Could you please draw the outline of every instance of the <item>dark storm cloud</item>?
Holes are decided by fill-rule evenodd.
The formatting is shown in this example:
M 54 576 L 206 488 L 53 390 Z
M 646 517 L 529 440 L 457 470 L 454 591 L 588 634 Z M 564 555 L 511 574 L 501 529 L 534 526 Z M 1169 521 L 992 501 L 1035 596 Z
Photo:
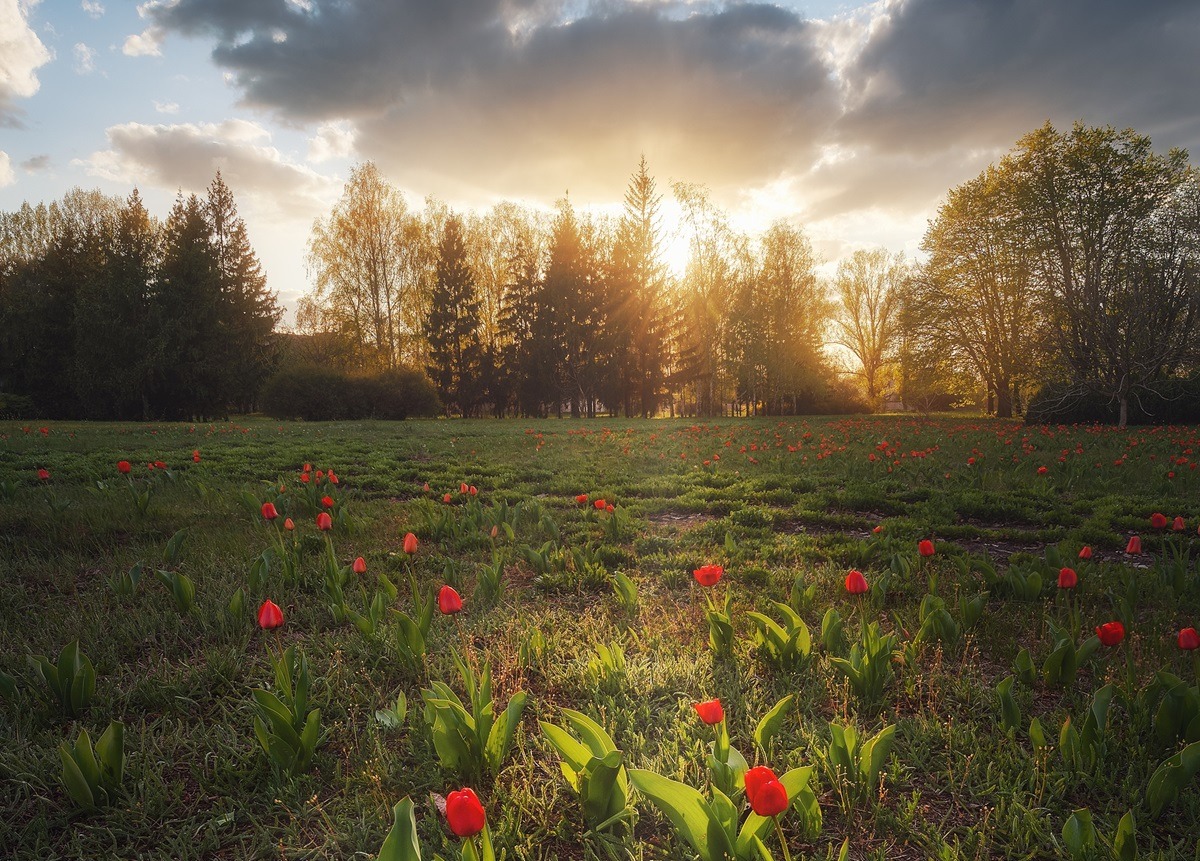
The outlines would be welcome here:
M 886 17 L 877 17 L 864 50 L 844 72 L 849 108 L 839 127 L 840 138 L 886 151 L 927 152 L 941 148 L 1010 147 L 1020 135 L 1050 120 L 1062 128 L 1079 118 L 1092 125 L 1130 126 L 1152 135 L 1157 145 L 1200 145 L 1200 107 L 1197 47 L 1200 42 L 1200 4 L 1192 0 L 995 0 L 914 0 L 892 4 Z
M 723 186 L 751 183 L 809 165 L 816 140 L 838 115 L 837 89 L 816 27 L 791 11 L 772 5 L 608 2 L 599 4 L 470 0 L 466 2 L 262 3 L 249 10 L 230 0 L 185 0 L 146 9 L 154 26 L 215 37 L 214 61 L 231 71 L 248 104 L 271 109 L 294 121 L 353 120 L 357 126 L 356 149 L 410 186 L 445 194 L 556 195 L 565 190 L 609 196 L 621 188 L 643 150 L 661 173 Z

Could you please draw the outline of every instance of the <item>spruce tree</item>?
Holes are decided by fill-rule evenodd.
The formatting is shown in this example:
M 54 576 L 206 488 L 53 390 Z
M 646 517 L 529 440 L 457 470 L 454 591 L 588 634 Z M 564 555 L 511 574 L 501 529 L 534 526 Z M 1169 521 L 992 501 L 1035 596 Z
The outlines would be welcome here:
M 481 394 L 480 377 L 482 366 L 482 357 L 479 339 L 480 307 L 474 276 L 468 263 L 461 217 L 451 214 L 446 220 L 438 247 L 435 278 L 430 312 L 426 324 L 426 333 L 429 345 L 429 372 L 449 413 L 454 407 L 465 416 L 471 414 L 479 402 Z

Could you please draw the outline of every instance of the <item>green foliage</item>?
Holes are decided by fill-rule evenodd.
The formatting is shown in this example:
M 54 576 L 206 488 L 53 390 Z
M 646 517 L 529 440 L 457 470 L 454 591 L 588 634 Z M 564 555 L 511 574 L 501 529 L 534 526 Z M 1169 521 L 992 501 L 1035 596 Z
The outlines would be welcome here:
M 1014 676 L 1008 676 L 998 684 L 996 690 L 1000 706 L 1002 726 L 1007 730 L 1014 731 L 1021 725 L 1021 715 L 1020 710 L 1012 694 L 1012 689 L 1014 682 Z
M 308 770 L 319 742 L 320 709 L 308 710 L 311 679 L 307 658 L 292 645 L 278 659 L 272 658 L 275 677 L 275 692 L 256 688 L 252 692 L 254 703 L 254 731 L 260 745 L 275 769 L 285 774 L 296 775 Z
M 1153 774 L 1146 788 L 1146 797 L 1153 818 L 1158 818 L 1168 806 L 1177 803 L 1181 794 L 1200 772 L 1200 741 L 1192 743 L 1160 764 Z
M 882 634 L 878 623 L 872 622 L 865 625 L 860 640 L 853 645 L 848 656 L 844 658 L 833 656 L 829 662 L 848 679 L 861 704 L 866 705 L 878 704 L 885 688 L 893 674 L 893 662 L 899 640 L 894 635 Z
M 1093 635 L 1087 639 L 1077 648 L 1069 632 L 1059 628 L 1051 621 L 1046 620 L 1052 636 L 1053 647 L 1043 664 L 1042 677 L 1047 685 L 1053 687 L 1062 687 L 1073 682 L 1079 667 L 1091 657 L 1100 646 L 1099 638 Z
M 706 617 L 709 628 L 709 644 L 715 659 L 731 659 L 733 655 L 735 637 L 730 610 L 732 597 L 727 589 L 723 602 L 719 604 L 711 598 L 706 595 Z
M 622 760 L 623 756 L 604 729 L 585 714 L 564 708 L 562 714 L 568 726 L 559 726 L 545 722 L 540 723 L 544 736 L 561 757 L 560 767 L 567 782 L 580 800 L 585 821 L 593 831 L 609 830 L 620 822 L 627 821 L 633 811 L 628 807 L 629 783 Z
M 51 700 L 67 717 L 74 717 L 88 708 L 95 692 L 96 676 L 92 663 L 80 649 L 78 641 L 72 641 L 61 650 L 57 662 L 53 663 L 43 656 L 30 656 L 29 661 L 35 673 L 45 684 L 49 691 Z
M 764 614 L 750 611 L 745 614 L 755 626 L 754 641 L 766 659 L 783 671 L 793 671 L 803 666 L 809 659 L 811 652 L 811 640 L 808 626 L 789 605 L 778 602 L 771 602 L 775 609 L 783 618 L 782 624 Z
M 772 826 L 772 820 L 751 812 L 741 823 L 740 808 L 719 789 L 714 789 L 712 801 L 707 800 L 694 788 L 645 769 L 630 769 L 629 778 L 634 787 L 667 818 L 677 833 L 699 856 L 702 861 L 756 861 L 762 857 L 761 842 Z M 800 817 L 803 830 L 810 835 L 819 832 L 821 823 L 819 806 L 809 784 L 813 769 L 807 766 L 788 771 L 779 778 L 789 797 L 789 810 L 795 810 Z
M 313 365 L 296 364 L 282 368 L 265 383 L 261 396 L 263 413 L 276 418 L 321 421 L 371 418 L 394 420 L 437 414 L 441 408 L 434 385 L 422 371 L 409 368 L 398 368 L 372 375 L 353 375 Z
M 109 585 L 117 595 L 124 598 L 132 597 L 136 592 L 144 571 L 143 564 L 139 561 L 126 571 L 116 572 L 109 578 Z
M 621 570 L 613 573 L 613 587 L 618 606 L 627 616 L 636 616 L 639 606 L 637 584 Z
M 63 742 L 59 748 L 62 765 L 61 780 L 69 796 L 76 805 L 86 810 L 90 810 L 111 804 L 122 783 L 124 771 L 124 725 L 114 719 L 97 741 L 94 750 L 87 730 L 82 728 L 74 745 Z
M 452 689 L 443 682 L 433 681 L 429 689 L 422 690 L 422 698 L 425 704 L 424 715 L 441 767 L 465 779 L 497 774 L 507 758 L 528 697 L 522 690 L 513 694 L 503 713 L 497 719 L 492 695 L 491 666 L 486 661 L 478 677 L 456 652 L 453 658 L 465 688 L 469 709 Z
M 191 610 L 194 603 L 196 590 L 193 581 L 181 572 L 158 569 L 155 573 L 157 577 L 170 592 L 175 602 L 177 609 L 181 615 L 187 615 Z
M 377 861 L 421 861 L 421 851 L 418 837 L 413 802 L 406 796 L 395 804 L 393 810 L 393 824 L 377 855 Z
M 392 609 L 387 612 L 394 626 L 394 643 L 397 656 L 403 665 L 411 671 L 424 672 L 427 645 L 436 606 L 436 597 L 432 591 L 422 592 L 414 579 L 410 579 L 410 586 L 414 612 L 411 616 L 405 612 Z
M 830 722 L 830 741 L 825 761 L 830 778 L 842 801 L 843 809 L 849 811 L 856 802 L 863 802 L 878 790 L 883 769 L 891 754 L 894 742 L 895 726 L 887 726 L 869 739 L 859 740 L 857 731 L 854 727 Z
M 1084 861 L 1092 856 L 1097 846 L 1097 835 L 1089 809 L 1076 809 L 1063 825 L 1062 836 L 1065 845 L 1073 861 Z

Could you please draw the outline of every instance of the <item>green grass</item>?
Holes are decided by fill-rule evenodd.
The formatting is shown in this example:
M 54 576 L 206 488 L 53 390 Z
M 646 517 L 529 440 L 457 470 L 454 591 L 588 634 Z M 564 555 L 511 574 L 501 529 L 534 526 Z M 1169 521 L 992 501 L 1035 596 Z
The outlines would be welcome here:
M 462 785 L 440 769 L 421 715 L 420 689 L 438 678 L 458 688 L 450 649 L 491 663 L 500 706 L 518 689 L 530 697 L 511 757 L 497 776 L 477 782 L 498 847 L 511 859 L 690 858 L 661 815 L 641 802 L 634 834 L 613 841 L 592 837 L 537 723 L 568 707 L 588 713 L 608 729 L 627 762 L 707 790 L 707 740 L 690 703 L 720 696 L 734 744 L 749 756 L 755 724 L 783 695 L 796 692 L 796 709 L 773 744 L 769 764 L 777 771 L 814 764 L 825 826 L 815 838 L 785 825 L 795 857 L 833 858 L 848 837 L 851 858 L 1065 858 L 1060 829 L 1074 808 L 1089 807 L 1105 839 L 1127 809 L 1135 809 L 1141 857 L 1194 860 L 1200 824 L 1200 780 L 1156 821 L 1145 807 L 1145 787 L 1157 764 L 1182 746 L 1157 744 L 1144 709 L 1114 699 L 1102 760 L 1083 774 L 1064 767 L 1056 751 L 1037 761 L 1025 731 L 1003 732 L 995 690 L 1025 646 L 1039 665 L 1052 646 L 1043 619 L 1055 612 L 1052 581 L 1035 602 L 991 596 L 980 623 L 956 646 L 914 646 L 878 705 L 860 705 L 819 646 L 801 670 L 783 674 L 753 653 L 746 611 L 787 599 L 795 579 L 817 586 L 804 613 L 816 641 L 825 610 L 835 606 L 856 637 L 862 612 L 841 587 L 847 568 L 860 559 L 872 585 L 882 580 L 887 555 L 865 556 L 876 524 L 897 550 L 912 554 L 919 538 L 935 537 L 937 586 L 948 607 L 983 588 L 975 573 L 964 583 L 953 557 L 987 552 L 1003 572 L 1008 556 L 1058 543 L 1070 559 L 1087 542 L 1097 557 L 1079 570 L 1082 631 L 1110 619 L 1133 571 L 1135 599 L 1128 640 L 1141 686 L 1161 667 L 1191 681 L 1191 666 L 1174 645 L 1178 628 L 1200 624 L 1200 574 L 1193 559 L 1190 586 L 1178 595 L 1122 554 L 1129 533 L 1141 532 L 1153 561 L 1161 555 L 1149 514 L 1184 515 L 1193 544 L 1200 512 L 1200 429 L 1038 428 L 982 419 L 885 417 L 875 419 L 506 421 L 292 424 L 253 419 L 213 426 L 51 423 L 47 428 L 0 425 L 0 537 L 0 671 L 18 678 L 16 699 L 0 702 L 0 854 L 14 858 L 370 858 L 384 839 L 396 800 L 413 796 L 424 852 L 456 857 L 456 843 L 429 801 Z M 367 560 L 366 597 L 380 572 L 400 588 L 396 608 L 411 612 L 402 539 L 411 529 L 423 540 L 411 570 L 421 585 L 459 584 L 468 612 L 433 622 L 426 677 L 403 667 L 393 653 L 391 624 L 374 639 L 332 619 L 321 590 L 323 542 L 300 499 L 298 474 L 305 461 L 340 476 L 335 494 L 351 520 L 332 533 L 338 561 Z M 313 668 L 323 738 L 310 772 L 293 778 L 275 774 L 253 736 L 251 689 L 272 684 L 268 654 L 295 642 Z M 57 746 L 85 726 L 95 738 L 112 718 L 125 723 L 126 772 L 119 803 L 91 814 L 74 810 L 60 782 Z M 896 745 L 883 782 L 863 803 L 844 808 L 831 775 L 820 767 L 831 720 L 852 721 L 868 734 L 895 723 Z M 505 597 L 488 609 L 471 601 L 478 570 L 492 559 L 493 538 L 468 530 L 434 541 L 420 511 L 443 512 L 442 493 L 451 492 L 459 528 L 469 510 L 457 488 L 474 484 L 485 516 L 499 503 L 523 504 L 513 539 L 493 542 L 505 560 Z M 41 701 L 27 655 L 53 655 L 75 638 L 96 667 L 97 696 L 82 718 L 69 720 Z M 270 544 L 270 531 L 238 501 L 242 491 L 273 499 L 282 482 L 281 515 L 295 517 L 302 550 L 302 577 L 286 585 L 275 571 L 257 593 L 247 585 L 251 562 Z M 1123 659 L 1089 662 L 1066 689 L 1016 685 L 1024 725 L 1035 715 L 1054 738 L 1067 715 L 1078 722 L 1102 682 L 1124 679 Z M 624 571 L 640 590 L 636 615 L 621 609 L 604 574 L 581 575 L 569 566 L 539 577 L 516 550 L 543 545 L 555 528 L 565 549 L 589 547 L 605 572 Z M 695 567 L 723 563 L 739 640 L 734 662 L 713 662 Z M 907 643 L 917 631 L 928 570 L 898 576 L 866 612 Z M 151 570 L 176 530 L 188 530 L 178 568 L 196 584 L 195 608 L 183 617 Z M 623 646 L 627 667 L 598 686 L 588 670 L 598 643 Z M 629 528 L 614 540 L 581 493 L 610 501 L 630 515 Z M 277 642 L 254 625 L 253 610 L 269 595 L 288 618 Z M 154 484 L 147 513 L 139 515 L 115 462 L 129 459 L 138 487 Z M 108 581 L 140 560 L 148 570 L 134 597 L 119 598 Z M 404 727 L 390 730 L 373 717 L 405 691 L 410 707 Z M 521 647 L 534 627 L 545 637 L 545 654 L 522 661 Z M 232 618 L 226 608 L 238 587 L 248 592 L 244 616 Z M 347 601 L 360 612 L 365 602 L 353 584 Z M 169 475 L 145 466 L 165 460 Z

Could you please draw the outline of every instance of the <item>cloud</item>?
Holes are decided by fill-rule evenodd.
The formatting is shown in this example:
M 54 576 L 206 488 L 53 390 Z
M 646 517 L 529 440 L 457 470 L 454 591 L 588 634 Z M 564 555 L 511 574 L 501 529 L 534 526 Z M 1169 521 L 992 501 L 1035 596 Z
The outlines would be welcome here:
M 105 12 L 105 8 L 101 3 L 96 0 L 81 0 L 81 9 L 93 19 L 98 19 L 103 16 Z
M 946 147 L 1009 148 L 1017 137 L 1049 120 L 1063 128 L 1080 118 L 1093 125 L 1132 126 L 1145 133 L 1170 136 L 1170 143 L 1200 144 L 1200 105 L 1195 96 L 1195 51 L 1200 38 L 1200 5 L 1190 0 L 1148 0 L 1140 3 L 1024 0 L 996 3 L 953 0 L 912 0 L 881 5 L 861 50 L 845 70 L 848 86 L 847 113 L 839 125 L 840 138 L 895 152 L 930 153 Z
M 161 46 L 167 34 L 160 28 L 150 27 L 139 34 L 133 34 L 127 37 L 122 46 L 122 53 L 126 56 L 132 57 L 151 56 L 161 56 Z
M 838 116 L 837 91 L 815 27 L 792 11 L 768 4 L 697 4 L 609 0 L 572 17 L 573 4 L 543 0 L 463 0 L 453 3 L 406 2 L 355 4 L 336 2 L 249 4 L 209 0 L 180 0 L 146 5 L 146 19 L 165 30 L 214 39 L 213 60 L 231 74 L 247 105 L 272 110 L 288 121 L 305 123 L 352 122 L 358 130 L 354 148 L 404 185 L 453 197 L 527 195 L 554 198 L 567 188 L 583 197 L 618 194 L 643 151 L 659 173 L 730 187 L 789 169 L 802 169 L 816 152 L 816 141 Z
M 74 71 L 80 75 L 88 75 L 95 71 L 95 62 L 96 52 L 84 43 L 80 42 L 75 44 L 73 48 L 74 64 Z
M 153 103 L 156 111 L 160 113 L 169 114 L 176 114 L 179 112 L 180 108 L 179 104 L 173 101 L 161 102 L 155 100 Z
M 482 206 L 505 196 L 546 203 L 568 190 L 579 204 L 616 201 L 642 153 L 664 189 L 673 178 L 706 183 L 723 206 L 747 206 L 757 192 L 772 211 L 828 224 L 879 224 L 889 213 L 905 224 L 922 223 L 947 189 L 973 176 L 1048 118 L 1063 128 L 1074 120 L 1138 128 L 1162 146 L 1183 145 L 1200 151 L 1200 103 L 1195 99 L 1194 46 L 1200 42 L 1200 5 L 1191 0 L 1146 0 L 1140 3 L 1025 0 L 880 0 L 825 21 L 810 20 L 782 3 L 662 0 L 463 0 L 457 2 L 304 0 L 246 3 L 229 0 L 156 0 L 138 8 L 157 40 L 173 32 L 212 43 L 212 59 L 248 106 L 315 130 L 308 156 L 313 163 L 347 154 L 376 161 L 391 179 L 407 189 L 438 195 L 455 205 Z
M 41 154 L 29 158 L 22 162 L 20 166 L 26 173 L 34 173 L 46 170 L 50 167 L 51 160 L 49 154 Z
M 36 70 L 53 59 L 53 55 L 40 40 L 29 25 L 28 14 L 37 3 L 21 0 L 0 0 L 0 127 L 19 125 L 20 111 L 13 103 L 15 99 L 32 97 L 40 87 Z
M 287 160 L 280 151 L 270 145 L 270 133 L 259 124 L 237 119 L 214 124 L 147 125 L 132 122 L 107 128 L 109 147 L 73 164 L 82 166 L 93 176 L 117 182 L 201 193 L 207 188 L 218 168 L 239 199 L 248 198 L 256 210 L 268 217 L 283 220 L 311 217 L 328 207 L 340 191 L 335 181 Z
M 307 159 L 313 163 L 319 163 L 333 159 L 349 157 L 354 151 L 355 131 L 344 123 L 326 123 L 319 127 L 316 136 L 310 139 Z
M 10 157 L 6 152 L 0 150 L 0 187 L 5 187 L 15 182 L 15 175 L 12 169 Z

